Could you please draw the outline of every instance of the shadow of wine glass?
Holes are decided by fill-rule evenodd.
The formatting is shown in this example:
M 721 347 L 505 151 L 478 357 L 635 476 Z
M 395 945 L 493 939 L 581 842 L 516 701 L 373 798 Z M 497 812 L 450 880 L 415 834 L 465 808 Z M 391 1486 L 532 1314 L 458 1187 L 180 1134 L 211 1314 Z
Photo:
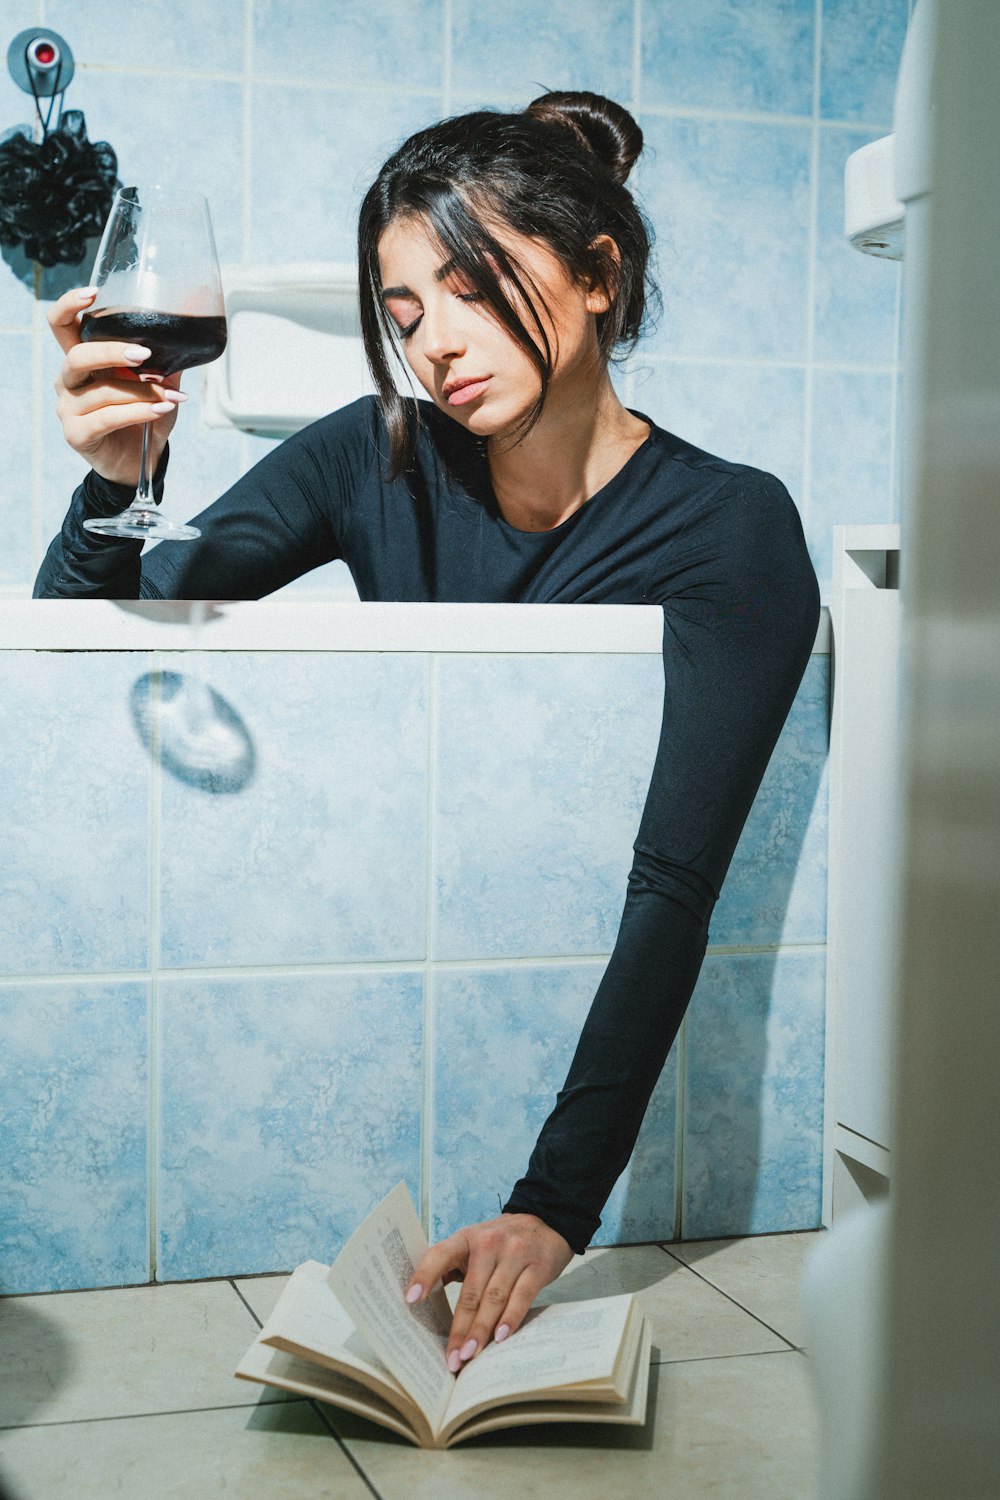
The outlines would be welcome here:
M 178 781 L 213 795 L 241 792 L 255 773 L 256 753 L 250 733 L 236 709 L 217 692 L 195 675 L 163 670 L 142 675 L 133 686 L 130 698 L 131 717 L 145 749 Z

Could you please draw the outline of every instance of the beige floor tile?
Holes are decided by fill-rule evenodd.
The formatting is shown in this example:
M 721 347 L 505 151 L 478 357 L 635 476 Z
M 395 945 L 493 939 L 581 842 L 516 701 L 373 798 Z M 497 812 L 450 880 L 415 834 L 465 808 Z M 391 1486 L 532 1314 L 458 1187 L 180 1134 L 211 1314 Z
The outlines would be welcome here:
M 667 1246 L 667 1250 L 800 1349 L 805 1344 L 805 1324 L 801 1300 L 801 1279 L 805 1261 L 824 1230 L 783 1235 L 771 1235 L 702 1242 L 681 1242 Z
M 665 1500 L 812 1500 L 816 1493 L 818 1426 L 805 1356 L 792 1351 L 780 1354 L 698 1360 L 653 1366 L 649 1417 L 643 1430 L 547 1426 L 517 1430 L 477 1439 L 443 1453 L 419 1450 L 357 1418 L 332 1411 L 333 1424 L 384 1500 L 587 1500 Z
M 212 1500 L 223 1495 L 255 1500 L 371 1500 L 371 1493 L 308 1402 L 291 1401 L 260 1406 L 18 1429 L 0 1434 L 4 1478 L 17 1500 L 105 1500 L 114 1496 L 129 1500 Z
M 574 1261 L 558 1280 L 540 1294 L 539 1303 L 609 1296 L 624 1291 L 634 1292 L 653 1326 L 654 1358 L 663 1361 L 784 1351 L 788 1344 L 655 1245 L 588 1250 L 582 1261 Z
M 228 1281 L 215 1281 L 0 1299 L 0 1425 L 69 1421 L 257 1402 L 259 1391 L 233 1378 L 233 1371 L 258 1328 Z
M 288 1274 L 277 1274 L 235 1280 L 234 1284 L 253 1310 L 262 1325 L 274 1308 L 282 1291 L 290 1279 Z

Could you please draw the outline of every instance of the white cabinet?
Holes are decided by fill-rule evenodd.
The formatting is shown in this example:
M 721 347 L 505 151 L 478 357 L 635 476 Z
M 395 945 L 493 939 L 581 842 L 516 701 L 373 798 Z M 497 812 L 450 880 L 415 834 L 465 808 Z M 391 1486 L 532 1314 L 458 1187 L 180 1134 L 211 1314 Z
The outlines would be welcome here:
M 825 1150 L 823 1223 L 829 1225 L 863 1201 L 885 1196 L 889 1185 L 893 1017 L 896 960 L 895 927 L 899 769 L 900 529 L 899 525 L 834 527 L 833 594 L 831 599 L 833 704 L 831 726 Z

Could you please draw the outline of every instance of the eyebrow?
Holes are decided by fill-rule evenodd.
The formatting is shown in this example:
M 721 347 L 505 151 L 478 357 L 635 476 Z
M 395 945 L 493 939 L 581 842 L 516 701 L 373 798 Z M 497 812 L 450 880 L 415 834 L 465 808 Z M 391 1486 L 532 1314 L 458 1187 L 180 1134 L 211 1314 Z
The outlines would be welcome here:
M 391 298 L 415 297 L 410 287 L 403 285 L 382 289 L 381 298 L 383 302 Z M 434 274 L 435 281 L 440 282 L 444 280 L 457 269 L 457 262 L 455 258 L 451 258 L 438 268 Z

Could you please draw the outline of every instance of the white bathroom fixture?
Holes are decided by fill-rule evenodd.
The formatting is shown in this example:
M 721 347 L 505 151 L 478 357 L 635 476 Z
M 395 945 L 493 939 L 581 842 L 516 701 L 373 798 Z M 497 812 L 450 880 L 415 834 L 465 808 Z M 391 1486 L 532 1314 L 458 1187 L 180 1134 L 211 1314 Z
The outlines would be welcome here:
M 302 262 L 278 266 L 225 266 L 222 271 L 229 331 L 227 348 L 222 358 L 204 369 L 202 377 L 203 418 L 209 426 L 235 428 L 278 436 L 288 434 L 374 390 L 362 350 L 356 264 L 341 262 Z M 413 392 L 400 371 L 400 390 L 409 396 Z
M 865 253 L 894 260 L 903 260 L 905 206 L 895 197 L 894 180 L 895 134 L 889 134 L 853 152 L 845 163 L 844 210 L 844 232 L 851 244 Z

